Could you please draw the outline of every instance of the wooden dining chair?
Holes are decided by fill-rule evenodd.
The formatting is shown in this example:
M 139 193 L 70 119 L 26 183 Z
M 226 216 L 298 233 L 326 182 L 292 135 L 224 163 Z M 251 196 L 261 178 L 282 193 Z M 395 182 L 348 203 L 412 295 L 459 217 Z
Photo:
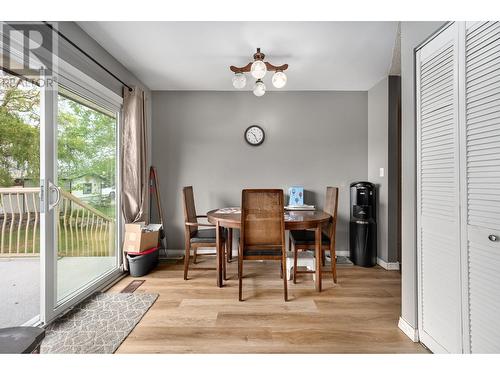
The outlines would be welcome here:
M 317 262 L 321 261 L 324 265 L 325 252 L 329 250 L 331 261 L 331 271 L 334 283 L 337 283 L 336 262 L 335 247 L 337 218 L 338 198 L 339 189 L 336 187 L 327 187 L 324 211 L 333 217 L 328 224 L 322 228 L 322 245 L 321 247 L 322 259 L 316 259 Z M 311 270 L 303 271 L 297 271 L 297 265 L 298 251 L 315 249 L 315 232 L 310 230 L 291 230 L 289 238 L 289 247 L 291 252 L 293 250 L 294 261 L 293 272 L 293 282 L 296 283 L 296 277 L 298 273 L 315 273 Z
M 184 269 L 184 279 L 187 280 L 188 276 L 189 263 L 191 250 L 193 250 L 193 263 L 196 264 L 197 252 L 197 248 L 216 248 L 216 227 L 214 224 L 206 223 L 199 223 L 197 219 L 208 217 L 205 215 L 197 215 L 195 205 L 193 187 L 191 186 L 187 186 L 183 188 L 183 199 L 185 223 L 185 246 Z M 224 277 L 225 280 L 226 271 L 225 262 L 222 262 Z M 214 269 L 216 268 L 196 268 L 201 270 Z M 206 254 L 208 255 L 217 255 L 217 249 L 214 253 Z M 224 243 L 224 238 L 222 240 Z
M 242 191 L 240 240 L 238 254 L 239 301 L 243 301 L 242 294 L 243 264 L 245 260 L 277 260 L 281 261 L 281 270 L 280 274 L 284 281 L 284 300 L 288 301 L 287 278 L 283 276 L 283 272 L 286 268 L 286 253 L 283 191 L 278 189 L 246 189 Z

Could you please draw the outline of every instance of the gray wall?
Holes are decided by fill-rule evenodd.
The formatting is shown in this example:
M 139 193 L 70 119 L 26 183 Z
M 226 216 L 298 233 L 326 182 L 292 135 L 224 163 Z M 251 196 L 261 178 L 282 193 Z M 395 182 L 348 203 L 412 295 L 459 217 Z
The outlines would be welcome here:
M 377 223 L 378 232 L 377 241 L 377 257 L 387 262 L 389 261 L 388 248 L 388 171 L 388 86 L 388 76 L 379 82 L 372 88 L 368 92 L 368 181 L 377 185 L 378 200 Z M 380 177 L 379 169 L 384 167 L 384 177 Z
M 402 114 L 402 306 L 401 317 L 410 325 L 417 329 L 417 301 L 416 244 L 416 171 L 415 146 L 416 142 L 415 107 L 415 83 L 414 48 L 444 24 L 442 22 L 401 22 L 401 60 Z
M 153 94 L 153 164 L 157 166 L 159 172 L 162 198 L 167 224 L 168 248 L 183 249 L 183 214 L 181 202 L 181 188 L 186 185 L 194 185 L 197 208 L 200 215 L 216 207 L 240 205 L 241 189 L 249 187 L 277 187 L 286 189 L 290 185 L 303 185 L 307 191 L 305 197 L 306 202 L 323 206 L 326 185 L 340 186 L 338 238 L 338 251 L 348 250 L 349 182 L 367 179 L 367 92 L 269 92 L 259 99 L 250 92 L 155 92 Z M 244 130 L 253 123 L 263 127 L 266 133 L 265 143 L 257 148 L 247 145 L 243 137 Z

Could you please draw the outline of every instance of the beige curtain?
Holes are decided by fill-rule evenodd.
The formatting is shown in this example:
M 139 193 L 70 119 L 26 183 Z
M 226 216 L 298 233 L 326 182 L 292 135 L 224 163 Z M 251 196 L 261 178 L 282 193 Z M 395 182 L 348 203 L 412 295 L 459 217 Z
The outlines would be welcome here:
M 124 87 L 123 120 L 122 145 L 121 165 L 122 201 L 122 210 L 124 217 L 126 223 L 141 221 L 149 222 L 148 207 L 149 209 L 148 184 L 147 149 L 147 130 L 145 106 L 145 94 L 143 90 L 139 88 L 135 88 L 131 91 Z M 125 269 L 128 269 L 128 265 L 124 256 L 124 261 Z

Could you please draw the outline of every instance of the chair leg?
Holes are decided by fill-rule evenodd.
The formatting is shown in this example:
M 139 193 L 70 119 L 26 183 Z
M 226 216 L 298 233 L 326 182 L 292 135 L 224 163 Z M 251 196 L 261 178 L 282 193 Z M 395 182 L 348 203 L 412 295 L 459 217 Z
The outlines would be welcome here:
M 189 241 L 186 241 L 185 246 L 184 265 L 184 280 L 188 280 L 188 272 L 190 253 L 190 245 Z
M 298 259 L 298 251 L 295 247 L 294 249 L 293 254 L 294 257 L 293 262 L 293 283 L 296 284 L 297 269 Z
M 228 227 L 227 232 L 228 250 L 228 254 L 227 261 L 229 264 L 232 260 L 232 239 L 233 229 Z
M 194 249 L 193 260 L 193 264 L 196 264 L 197 262 L 197 248 Z
M 223 280 L 226 281 L 227 279 L 227 273 L 226 271 L 227 267 L 227 263 L 226 263 L 228 254 L 227 256 L 228 250 L 227 243 L 226 241 L 223 245 L 224 251 L 222 262 L 223 274 Z
M 239 301 L 243 301 L 242 294 L 242 288 L 243 268 L 243 258 L 241 252 L 242 251 L 239 251 L 238 258 L 238 273 L 239 297 Z
M 288 294 L 287 281 L 287 277 L 283 277 L 284 285 L 284 301 L 287 302 L 288 300 Z M 281 263 L 282 269 L 286 268 L 286 252 L 283 248 L 282 261 Z
M 336 259 L 335 250 L 330 250 L 331 264 L 332 273 L 333 279 L 334 284 L 338 283 L 337 282 L 336 263 Z

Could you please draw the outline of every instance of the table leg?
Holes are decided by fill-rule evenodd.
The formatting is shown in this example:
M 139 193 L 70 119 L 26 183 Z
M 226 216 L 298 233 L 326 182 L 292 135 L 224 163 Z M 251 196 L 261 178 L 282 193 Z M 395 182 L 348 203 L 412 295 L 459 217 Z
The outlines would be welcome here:
M 228 258 L 228 262 L 232 261 L 232 246 L 233 234 L 233 230 L 232 228 L 228 228 L 227 231 L 227 244 Z
M 221 228 L 217 222 L 216 227 L 216 264 L 217 282 L 217 286 L 222 288 L 223 284 L 223 279 L 222 275 L 223 269 L 222 269 L 224 258 L 224 250 L 222 244 L 223 243 L 222 238 Z
M 315 273 L 316 279 L 315 281 L 316 291 L 321 292 L 322 288 L 321 265 L 321 248 L 322 242 L 321 244 L 322 238 L 322 225 L 318 224 L 315 230 Z

